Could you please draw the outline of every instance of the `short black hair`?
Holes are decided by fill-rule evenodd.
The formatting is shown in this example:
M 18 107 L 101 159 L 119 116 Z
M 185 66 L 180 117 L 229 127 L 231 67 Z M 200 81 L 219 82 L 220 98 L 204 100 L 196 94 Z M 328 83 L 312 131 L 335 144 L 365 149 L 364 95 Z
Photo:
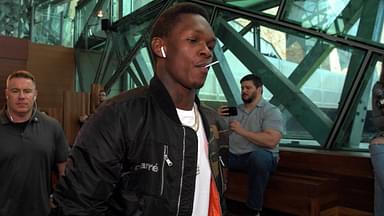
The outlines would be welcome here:
M 209 18 L 207 11 L 202 7 L 196 4 L 188 2 L 184 2 L 182 3 L 178 3 L 165 10 L 158 18 L 153 25 L 150 38 L 151 40 L 155 37 L 161 37 L 168 36 L 168 35 L 172 30 L 177 23 L 181 21 L 180 16 L 184 14 L 195 14 L 203 16 L 208 22 Z
M 263 83 L 260 77 L 256 75 L 252 74 L 249 74 L 245 76 L 240 80 L 240 84 L 241 83 L 244 81 L 252 81 L 257 88 L 261 87 L 263 84 Z

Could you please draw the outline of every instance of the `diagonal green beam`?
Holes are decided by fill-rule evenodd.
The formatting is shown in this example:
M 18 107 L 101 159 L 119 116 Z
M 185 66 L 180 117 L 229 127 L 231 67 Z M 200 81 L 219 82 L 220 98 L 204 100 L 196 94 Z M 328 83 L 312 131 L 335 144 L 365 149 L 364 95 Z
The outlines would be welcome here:
M 278 6 L 281 0 L 242 0 L 240 1 L 226 1 L 226 5 L 227 4 L 243 8 L 257 12 L 261 12 L 267 9 L 269 9 Z
M 218 60 L 220 63 L 213 66 L 214 71 L 220 85 L 228 102 L 228 104 L 232 106 L 241 104 L 241 98 L 240 89 L 239 89 L 235 79 L 227 61 L 224 55 L 223 51 L 218 44 L 217 44 L 214 49 L 215 60 Z
M 327 57 L 334 47 L 334 46 L 330 44 L 323 41 L 318 41 L 315 45 L 310 51 L 304 58 L 301 62 L 295 69 L 288 78 L 299 90 L 312 75 L 323 61 Z M 276 104 L 278 103 L 276 97 L 275 99 L 275 95 L 271 100 L 271 103 Z
M 341 19 L 343 21 L 344 27 L 341 31 L 336 33 L 347 33 L 353 26 L 361 16 L 361 14 L 360 16 L 363 6 L 363 4 L 366 2 L 363 0 L 352 0 L 354 1 L 349 1 L 349 2 L 340 14 L 340 16 L 336 17 L 336 19 L 334 22 L 336 26 L 337 22 L 337 21 Z
M 143 84 L 132 69 L 131 67 L 127 67 L 126 69 L 128 73 L 128 74 L 132 80 L 135 84 L 135 85 L 140 87 L 145 85 L 143 85 Z
M 357 36 L 366 39 L 371 39 L 374 41 L 378 41 L 381 35 L 382 29 L 382 22 L 384 14 L 383 10 L 384 6 L 384 2 L 380 1 L 379 3 L 371 1 L 367 1 L 364 5 L 358 30 Z M 350 136 L 348 142 L 349 147 L 358 147 L 360 144 L 361 138 L 364 128 L 365 119 L 358 116 L 366 116 L 367 111 L 366 106 L 369 102 L 368 97 L 358 97 L 360 103 L 350 108 L 348 107 L 351 111 L 347 113 L 344 121 L 345 124 L 353 123 L 350 132 Z M 362 63 L 362 56 L 353 52 L 351 60 L 342 94 L 342 105 L 346 107 L 347 98 L 355 84 L 357 75 L 359 75 L 357 69 Z M 339 147 L 344 144 L 340 139 L 341 135 L 336 141 L 330 140 L 328 145 L 330 148 Z M 361 89 L 366 89 L 369 82 L 363 82 Z M 336 121 L 339 121 L 345 117 L 340 114 Z M 371 74 L 374 68 L 368 69 L 366 73 Z M 366 95 L 369 95 L 370 90 L 369 89 L 365 91 Z M 359 92 L 360 96 L 364 93 L 364 92 Z M 353 115 L 349 114 L 350 113 L 357 113 Z M 340 132 L 345 134 L 345 131 Z
M 304 84 L 312 75 L 324 60 L 327 57 L 334 47 L 333 45 L 324 41 L 319 40 L 290 75 L 289 78 L 292 82 L 294 84 L 300 89 Z M 344 9 L 341 13 L 343 18 L 344 24 L 344 31 L 348 31 L 352 27 L 359 17 L 360 11 L 361 13 L 361 8 L 362 0 L 357 0 L 355 1 L 351 1 Z M 276 99 L 272 97 L 271 102 L 276 105 Z
M 135 44 L 134 46 L 127 55 L 123 57 L 122 61 L 121 61 L 112 77 L 111 77 L 105 85 L 105 89 L 108 91 L 112 86 L 127 69 L 130 65 L 135 56 L 135 54 L 139 51 L 143 44 L 145 44 L 147 37 L 147 33 L 149 36 L 151 24 L 138 40 Z M 155 18 L 152 21 L 156 20 L 160 13 L 170 6 L 173 2 L 175 0 L 165 0 L 167 1 L 162 1 L 161 0 L 162 4 L 159 12 Z M 116 24 L 117 25 L 112 27 L 116 28 L 119 32 L 119 24 Z M 156 4 L 161 1 L 156 1 L 154 2 Z M 132 14 L 128 17 L 132 18 Z
M 334 47 L 333 45 L 328 43 L 324 41 L 318 41 L 308 54 L 307 54 L 301 62 L 295 69 L 291 75 L 289 76 L 289 80 L 297 86 L 297 88 L 301 88 L 305 83 L 313 74 L 318 68 L 321 63 L 326 59 Z
M 138 73 L 140 78 L 141 78 L 143 84 L 145 85 L 149 85 L 150 79 L 154 76 L 150 73 L 151 69 L 148 68 L 148 67 L 145 60 L 140 51 L 139 51 L 136 56 L 133 62 L 134 65 Z
M 86 32 L 87 29 L 91 22 L 92 23 L 97 23 L 99 18 L 94 15 L 98 12 L 97 11 L 101 10 L 106 0 L 98 0 L 96 4 L 92 11 L 88 16 L 87 20 L 85 23 L 85 24 L 81 30 L 81 32 L 80 36 L 76 42 L 75 48 L 80 46 L 82 40 L 86 40 L 88 39 L 86 35 L 87 35 Z
M 113 43 L 114 43 L 113 36 L 114 33 L 112 32 L 106 32 L 107 36 L 105 45 L 104 46 L 103 50 L 96 73 L 93 83 L 101 83 L 102 78 L 106 72 L 107 67 L 111 60 L 110 58 L 111 58 Z
M 290 113 L 294 115 L 298 122 L 300 122 L 303 127 L 307 129 L 320 144 L 324 144 L 327 138 L 327 136 L 332 127 L 332 122 L 327 115 L 323 112 L 294 85 L 267 60 L 249 44 L 246 40 L 239 36 L 237 32 L 232 29 L 224 20 L 220 20 L 218 26 L 217 35 L 247 68 L 255 74 L 261 77 L 268 88 L 286 108 Z M 316 126 L 312 123 L 316 121 Z

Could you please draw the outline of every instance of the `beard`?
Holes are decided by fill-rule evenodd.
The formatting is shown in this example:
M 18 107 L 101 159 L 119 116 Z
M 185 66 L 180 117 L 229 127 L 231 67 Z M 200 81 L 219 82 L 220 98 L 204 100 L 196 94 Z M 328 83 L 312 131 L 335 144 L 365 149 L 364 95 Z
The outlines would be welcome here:
M 243 95 L 242 93 L 242 99 L 244 103 L 244 104 L 248 104 L 253 102 L 253 101 L 256 97 L 256 92 L 252 93 L 249 97 L 245 97 L 244 93 Z

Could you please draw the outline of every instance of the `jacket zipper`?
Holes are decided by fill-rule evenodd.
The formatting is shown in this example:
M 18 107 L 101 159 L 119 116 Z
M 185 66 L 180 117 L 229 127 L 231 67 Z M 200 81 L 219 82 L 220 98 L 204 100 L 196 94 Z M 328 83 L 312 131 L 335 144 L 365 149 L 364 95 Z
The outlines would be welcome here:
M 169 159 L 168 154 L 168 146 L 166 145 L 164 145 L 163 160 L 162 167 L 161 184 L 161 190 L 160 195 L 163 195 L 164 183 L 164 175 L 165 169 L 164 171 L 165 165 L 166 162 L 168 166 L 169 167 L 173 166 L 173 162 Z
M 180 187 L 179 187 L 180 189 L 178 199 L 177 211 L 176 216 L 180 215 L 179 214 L 181 200 L 181 196 L 183 183 L 184 167 L 185 159 L 185 141 L 186 131 L 185 127 L 181 127 L 183 128 L 183 145 L 182 160 L 181 167 L 182 165 L 180 180 Z

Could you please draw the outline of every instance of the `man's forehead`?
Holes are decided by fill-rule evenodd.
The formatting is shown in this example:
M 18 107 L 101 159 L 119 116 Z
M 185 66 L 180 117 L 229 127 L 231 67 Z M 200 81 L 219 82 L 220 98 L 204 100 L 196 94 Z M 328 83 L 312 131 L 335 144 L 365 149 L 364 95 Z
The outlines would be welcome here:
M 251 86 L 255 86 L 252 80 L 246 80 L 242 82 L 241 85 L 241 86 L 245 86 L 250 87 Z
M 191 14 L 188 13 L 184 14 L 180 14 L 178 20 L 175 24 L 174 28 L 185 29 L 194 29 L 202 31 L 208 29 L 213 32 L 213 31 L 210 25 L 206 19 L 202 16 L 198 14 Z
M 31 79 L 19 77 L 15 77 L 15 78 L 10 79 L 7 84 L 8 84 L 8 88 L 16 86 L 29 86 L 30 88 L 34 88 L 35 86 L 34 82 Z

